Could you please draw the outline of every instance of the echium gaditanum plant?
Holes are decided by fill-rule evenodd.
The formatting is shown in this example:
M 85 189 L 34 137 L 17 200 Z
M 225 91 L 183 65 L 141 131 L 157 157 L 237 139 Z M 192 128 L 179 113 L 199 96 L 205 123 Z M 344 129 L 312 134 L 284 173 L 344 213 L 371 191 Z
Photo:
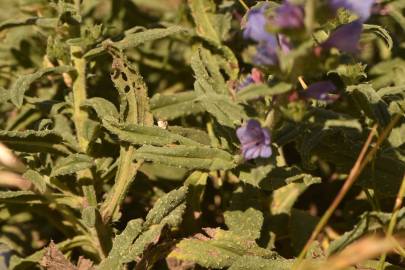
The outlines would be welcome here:
M 179 269 L 281 270 L 298 269 L 405 269 L 405 211 L 402 205 L 405 189 L 405 0 L 286 0 L 280 1 L 220 0 L 0 0 L 0 216 L 0 269 L 66 269 L 70 270 Z

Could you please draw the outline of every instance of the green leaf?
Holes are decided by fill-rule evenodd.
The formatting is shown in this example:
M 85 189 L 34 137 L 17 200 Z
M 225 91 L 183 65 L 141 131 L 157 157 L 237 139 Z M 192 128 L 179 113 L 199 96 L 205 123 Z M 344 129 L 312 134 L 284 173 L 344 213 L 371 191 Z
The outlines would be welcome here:
M 162 233 L 163 228 L 166 227 L 165 224 L 157 224 L 159 225 L 154 225 L 140 235 L 131 246 L 126 254 L 124 254 L 122 262 L 127 263 L 133 261 L 141 255 L 148 247 L 154 245 L 155 243 L 156 245 L 159 240 Z
M 33 17 L 29 17 L 31 18 L 17 19 L 11 19 L 4 21 L 0 23 L 0 31 L 2 31 L 6 29 L 17 27 L 31 25 L 36 25 L 42 27 L 46 27 L 53 28 L 57 27 L 58 22 L 58 18 L 53 18 Z
M 128 262 L 132 261 L 143 253 L 146 248 L 158 242 L 164 228 L 173 228 L 179 226 L 186 208 L 186 196 L 189 189 L 185 186 L 178 189 L 171 191 L 160 198 L 149 212 L 144 223 L 142 232 L 132 245 L 124 257 L 124 262 Z
M 208 134 L 204 131 L 199 129 L 193 128 L 189 128 L 178 126 L 168 126 L 168 131 L 182 136 L 188 138 L 201 144 L 208 145 L 210 145 L 210 139 Z
M 396 114 L 394 113 L 403 114 L 405 111 L 405 88 L 403 84 L 399 86 L 385 87 L 378 90 L 377 94 L 388 104 L 388 109 L 391 114 Z
M 150 227 L 150 226 L 162 223 L 174 226 L 176 225 L 171 223 L 172 219 L 171 214 L 175 213 L 175 209 L 185 202 L 188 191 L 187 185 L 172 191 L 161 198 L 155 203 L 153 208 L 149 211 L 145 221 L 144 226 Z M 179 222 L 174 222 L 177 223 Z
M 229 127 L 233 127 L 240 124 L 242 119 L 244 119 L 247 117 L 241 106 L 236 104 L 231 100 L 229 96 L 224 95 L 208 94 L 204 94 L 206 95 L 201 95 L 199 99 L 204 108 L 212 115 L 216 118 L 219 123 L 225 126 Z M 200 87 L 196 82 L 195 87 L 196 91 L 200 91 Z
M 150 101 L 150 104 L 153 115 L 158 119 L 165 120 L 172 120 L 176 118 L 193 114 L 204 112 L 204 109 L 197 99 L 197 96 L 195 92 L 184 92 L 171 95 L 165 95 L 157 94 L 152 97 Z
M 135 65 L 129 61 L 123 51 L 112 43 L 108 43 L 107 49 L 113 58 L 112 71 L 110 77 L 119 93 L 120 101 L 120 121 L 124 123 L 151 126 L 153 125 L 153 117 L 150 111 L 148 92 L 148 88 L 144 81 L 142 76 Z
M 109 101 L 103 98 L 97 97 L 92 97 L 94 98 L 87 99 L 82 105 L 82 106 L 91 108 L 95 111 L 97 115 L 100 120 L 106 120 L 110 119 L 113 120 L 118 121 L 119 117 L 119 114 L 115 106 Z
M 140 219 L 136 219 L 128 222 L 126 227 L 123 232 L 115 237 L 111 251 L 109 253 L 107 258 L 103 260 L 97 268 L 97 270 L 121 269 L 122 265 L 124 262 L 124 258 L 128 253 L 131 246 L 133 242 L 139 235 L 142 231 L 142 227 L 143 221 Z
M 205 231 L 208 236 L 200 234 L 196 236 L 196 238 L 182 240 L 177 244 L 175 249 L 169 254 L 168 258 L 173 258 L 178 260 L 194 262 L 204 267 L 211 268 L 222 268 L 231 266 L 235 261 L 246 255 L 255 256 L 267 259 L 276 259 L 277 257 L 272 251 L 261 248 L 252 240 L 244 237 L 232 232 L 219 229 L 206 228 Z
M 388 110 L 388 107 L 386 103 L 378 94 L 371 85 L 367 84 L 363 84 L 359 85 L 349 86 L 347 90 L 364 113 L 369 117 L 376 120 L 380 125 L 385 126 L 389 123 L 390 117 Z
M 197 145 L 201 145 L 197 142 L 187 138 L 170 132 L 161 128 L 154 126 L 126 125 L 122 125 L 111 122 L 103 121 L 103 126 L 109 131 L 114 134 L 118 136 L 119 139 L 136 145 L 154 145 L 161 146 L 171 144 Z
M 67 147 L 63 143 L 63 138 L 58 134 L 52 131 L 47 130 L 39 131 L 32 130 L 20 131 L 12 131 L 0 130 L 0 141 L 4 143 L 9 147 L 14 150 L 22 152 L 33 153 L 43 152 L 48 153 L 48 152 L 55 153 L 70 153 Z
M 337 252 L 343 249 L 347 246 L 352 243 L 363 235 L 375 232 L 381 229 L 386 227 L 390 221 L 392 213 L 374 212 L 367 212 L 360 217 L 360 221 L 356 224 L 352 230 L 344 233 L 341 237 L 331 243 L 328 249 L 328 254 L 332 254 Z M 403 230 L 405 227 L 405 208 L 402 208 L 398 213 L 397 222 L 395 230 Z
M 31 181 L 41 194 L 45 193 L 47 184 L 42 175 L 37 172 L 33 170 L 28 170 L 23 174 L 23 178 L 27 179 L 27 180 Z
M 196 25 L 196 30 L 198 35 L 203 37 L 208 40 L 210 40 L 215 43 L 220 44 L 221 42 L 221 35 L 216 28 L 218 24 L 215 20 L 215 3 L 211 0 L 188 0 L 189 5 Z
M 94 228 L 96 224 L 96 215 L 97 215 L 96 211 L 97 211 L 96 207 L 92 206 L 88 206 L 83 209 L 81 215 L 82 213 L 82 217 L 83 223 L 87 226 L 91 228 Z
M 237 124 L 240 124 L 242 118 L 246 118 L 246 115 L 241 106 L 231 100 L 228 88 L 220 71 L 218 64 L 208 50 L 198 47 L 192 57 L 191 61 L 191 65 L 196 77 L 196 81 L 194 84 L 194 90 L 197 95 L 197 99 L 205 109 L 217 119 L 219 123 L 226 126 L 233 127 Z
M 295 260 L 287 260 L 282 258 L 272 259 L 266 259 L 259 257 L 246 255 L 239 258 L 233 263 L 229 269 L 230 270 L 246 270 L 250 269 L 261 270 L 288 270 L 292 269 L 293 264 Z
M 289 214 L 294 204 L 300 195 L 310 186 L 321 182 L 321 179 L 318 177 L 313 177 L 307 174 L 302 174 L 289 178 L 290 183 L 278 189 L 273 192 L 273 196 L 270 208 L 273 215 L 284 214 L 282 213 Z
M 73 208 L 80 208 L 82 205 L 82 201 L 80 197 L 76 197 L 68 196 L 61 194 L 52 194 L 47 196 L 46 198 L 33 192 L 29 191 L 0 191 L 0 202 L 3 202 L 13 204 L 47 204 L 50 202 L 54 202 L 60 204 L 64 204 L 69 206 Z
M 179 26 L 169 26 L 171 27 L 163 28 L 150 29 L 140 32 L 130 33 L 125 36 L 122 40 L 114 42 L 113 45 L 121 50 L 125 50 L 125 49 L 137 47 L 142 44 L 167 37 L 171 35 L 182 33 L 186 33 L 188 31 L 186 28 Z M 84 56 L 86 59 L 90 59 L 105 52 L 105 47 L 98 47 L 87 52 Z
M 74 70 L 74 68 L 69 66 L 61 66 L 57 67 L 44 68 L 34 73 L 30 74 L 23 75 L 17 78 L 17 79 L 13 84 L 10 90 L 10 96 L 11 100 L 15 106 L 20 107 L 22 106 L 25 93 L 30 87 L 32 83 L 44 76 L 50 73 L 54 73 L 59 74 L 69 72 Z
M 385 42 L 387 46 L 388 50 L 392 50 L 393 45 L 393 41 L 392 38 L 387 30 L 380 26 L 379 25 L 363 24 L 363 28 L 365 33 L 369 32 L 373 33 L 378 37 L 382 38 Z
M 231 169 L 236 166 L 232 156 L 228 153 L 222 150 L 203 146 L 188 146 L 178 145 L 170 147 L 158 147 L 145 145 L 135 151 L 135 158 L 164 164 L 192 169 L 221 170 Z
M 255 84 L 247 87 L 243 89 L 236 93 L 236 96 L 239 101 L 246 101 L 254 99 L 265 96 L 270 96 L 279 95 L 287 92 L 291 90 L 292 89 L 292 85 L 288 83 L 282 82 L 279 83 L 273 86 L 269 86 L 265 84 L 258 84 L 260 85 Z
M 361 63 L 358 63 L 354 64 L 343 64 L 339 65 L 336 69 L 332 70 L 330 70 L 327 74 L 334 73 L 338 74 L 343 81 L 346 85 L 350 85 L 357 84 L 362 79 L 367 78 L 367 74 L 365 72 L 366 66 Z
M 82 154 L 73 154 L 59 160 L 58 161 L 52 169 L 52 171 L 51 176 L 56 177 L 54 176 L 58 176 L 70 174 L 86 169 L 91 168 L 94 164 L 93 159 L 90 157 L 86 155 Z
M 374 77 L 372 83 L 376 90 L 382 87 L 393 86 L 391 85 L 398 86 L 402 86 L 405 82 L 405 61 L 400 58 L 393 58 L 393 59 L 381 62 L 380 62 L 375 65 L 370 69 L 369 74 Z
M 231 80 L 236 80 L 239 72 L 238 61 L 230 48 L 221 44 L 223 40 L 227 38 L 230 29 L 232 16 L 229 14 L 222 14 L 216 13 L 216 5 L 214 1 L 210 0 L 187 0 L 196 26 L 197 35 L 218 50 L 225 65 L 224 68 Z
M 262 228 L 264 221 L 263 213 L 259 210 L 261 201 L 260 202 L 259 195 L 260 195 L 258 189 L 252 188 L 248 185 L 246 185 L 236 190 L 233 194 L 231 201 L 230 207 L 224 213 L 225 224 L 226 224 L 230 231 L 251 239 L 254 240 L 258 239 L 260 237 Z

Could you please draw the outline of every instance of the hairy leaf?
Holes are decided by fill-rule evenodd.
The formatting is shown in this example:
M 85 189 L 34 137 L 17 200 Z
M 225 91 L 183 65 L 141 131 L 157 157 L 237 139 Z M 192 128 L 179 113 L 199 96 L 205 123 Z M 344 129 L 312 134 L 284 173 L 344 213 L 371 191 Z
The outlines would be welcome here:
M 180 145 L 168 147 L 157 147 L 144 145 L 135 152 L 135 158 L 164 164 L 174 166 L 182 167 L 191 169 L 222 170 L 233 168 L 235 166 L 232 155 L 222 150 L 203 146 L 186 146 Z

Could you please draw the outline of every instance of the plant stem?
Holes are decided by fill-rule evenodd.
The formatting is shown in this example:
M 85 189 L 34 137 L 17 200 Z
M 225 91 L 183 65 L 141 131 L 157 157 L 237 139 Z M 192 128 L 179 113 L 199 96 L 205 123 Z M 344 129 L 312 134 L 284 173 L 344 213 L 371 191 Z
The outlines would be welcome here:
M 86 126 L 88 119 L 88 115 L 86 111 L 81 108 L 81 104 L 87 99 L 86 86 L 86 60 L 82 57 L 83 53 L 82 48 L 77 46 L 71 46 L 71 57 L 74 67 L 76 68 L 77 76 L 73 83 L 72 90 L 73 88 L 73 119 L 76 130 L 76 134 L 80 151 L 84 153 L 87 153 L 89 145 L 89 141 L 86 134 Z M 81 171 L 77 172 L 78 180 L 82 187 L 82 190 L 87 202 L 86 202 L 88 206 L 97 207 L 97 201 L 94 183 L 94 177 L 90 169 L 86 169 Z M 104 258 L 108 252 L 108 249 L 106 243 L 108 243 L 107 239 L 104 234 L 100 234 L 99 232 L 103 232 L 108 230 L 108 228 L 90 228 L 87 228 L 88 236 L 94 247 L 98 251 L 98 255 L 100 259 Z M 76 3 L 80 4 L 80 0 Z
M 349 175 L 340 191 L 332 203 L 324 214 L 312 233 L 309 239 L 301 252 L 298 257 L 296 262 L 293 267 L 293 269 L 299 269 L 304 258 L 306 254 L 313 242 L 324 227 L 350 188 L 357 179 L 360 174 L 365 167 L 372 159 L 378 150 L 380 146 L 389 134 L 391 130 L 396 124 L 400 120 L 400 115 L 396 114 L 391 121 L 378 138 L 376 143 L 374 147 L 367 153 L 367 151 L 371 143 L 372 139 L 376 133 L 377 129 L 377 124 L 373 127 L 354 165 L 351 170 Z
M 247 5 L 244 1 L 245 0 L 239 0 L 240 4 L 243 6 L 246 11 L 249 11 L 249 7 Z
M 141 161 L 135 163 L 133 158 L 135 150 L 134 146 L 128 145 L 130 146 L 121 146 L 119 167 L 118 168 L 114 186 L 112 192 L 109 193 L 101 208 L 101 214 L 103 222 L 106 224 L 110 221 L 112 217 L 117 210 L 124 198 L 129 186 L 134 179 L 138 169 L 142 163 Z
M 308 86 L 305 81 L 304 82 L 303 76 L 299 76 L 298 79 L 301 85 L 304 90 L 308 88 Z
M 88 148 L 89 142 L 86 135 L 85 127 L 88 116 L 87 112 L 81 108 L 81 104 L 85 101 L 87 97 L 86 90 L 86 62 L 84 58 L 82 58 L 82 49 L 77 46 L 71 46 L 71 55 L 73 64 L 76 69 L 77 76 L 73 84 L 73 119 L 76 130 L 77 138 L 79 145 L 80 150 L 84 153 L 86 153 Z M 92 184 L 93 178 L 91 171 L 88 169 L 78 172 L 78 177 L 80 181 L 83 185 L 82 189 L 87 201 L 90 206 L 96 206 L 97 202 L 94 187 Z
M 399 211 L 402 205 L 404 194 L 405 196 L 405 174 L 404 174 L 400 188 L 398 193 L 396 199 L 393 210 L 392 216 L 390 220 L 386 234 L 387 239 L 388 238 L 392 237 L 393 232 L 397 221 Z M 377 269 L 382 270 L 384 267 L 384 265 L 386 257 L 386 253 L 385 253 L 381 255 Z
M 88 147 L 89 142 L 85 135 L 85 123 L 88 117 L 87 112 L 81 109 L 81 104 L 85 101 L 87 97 L 86 90 L 86 63 L 85 59 L 81 57 L 82 51 L 81 47 L 75 46 L 71 46 L 71 55 L 73 64 L 76 69 L 77 73 L 77 77 L 73 83 L 73 103 L 74 109 L 73 118 L 75 126 L 77 133 L 77 138 L 79 143 L 80 149 L 84 152 L 86 152 Z

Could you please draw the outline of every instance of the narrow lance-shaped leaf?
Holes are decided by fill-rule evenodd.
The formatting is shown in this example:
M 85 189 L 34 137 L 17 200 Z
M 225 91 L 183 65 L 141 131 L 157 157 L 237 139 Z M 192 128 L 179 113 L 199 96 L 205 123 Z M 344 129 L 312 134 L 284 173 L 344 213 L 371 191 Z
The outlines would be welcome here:
M 152 97 L 150 101 L 151 110 L 153 114 L 157 119 L 168 120 L 172 120 L 176 118 L 193 114 L 204 112 L 204 109 L 198 101 L 196 93 L 191 91 L 189 92 L 184 92 L 171 95 L 165 95 L 157 94 Z
M 153 126 L 153 116 L 150 111 L 148 93 L 147 87 L 141 75 L 137 69 L 127 58 L 121 49 L 116 47 L 109 42 L 105 47 L 113 57 L 111 79 L 119 93 L 120 101 L 120 123 L 124 124 L 144 126 Z M 142 161 L 135 162 L 134 158 L 135 148 L 133 145 L 122 145 L 120 149 L 120 157 L 114 185 L 107 195 L 106 199 L 101 207 L 101 214 L 105 222 L 108 222 L 117 211 L 127 192 L 127 191 L 135 177 L 137 170 L 141 166 Z
M 233 159 L 233 156 L 223 150 L 202 146 L 183 146 L 181 145 L 169 147 L 157 147 L 144 145 L 135 152 L 135 158 L 164 164 L 192 169 L 219 170 L 223 170 L 230 169 L 236 166 Z
M 24 178 L 32 182 L 37 189 L 38 189 L 40 193 L 44 193 L 46 190 L 46 188 L 47 184 L 43 177 L 37 172 L 33 170 L 28 170 L 23 174 L 23 178 Z
M 140 219 L 136 219 L 128 222 L 126 227 L 123 232 L 115 237 L 111 251 L 109 253 L 107 258 L 103 260 L 97 268 L 98 270 L 122 269 L 123 259 L 127 254 L 133 242 L 139 235 L 142 231 L 142 227 L 143 221 Z
M 393 46 L 393 42 L 392 38 L 387 30 L 382 27 L 378 25 L 367 24 L 363 24 L 364 32 L 371 32 L 373 33 L 384 40 L 387 46 L 387 50 L 391 50 Z
M 59 160 L 54 166 L 52 170 L 51 176 L 54 176 L 52 177 L 63 175 L 70 174 L 86 169 L 90 168 L 94 165 L 93 160 L 92 158 L 86 155 L 82 154 L 73 154 Z
M 31 25 L 36 25 L 42 27 L 48 27 L 53 28 L 57 27 L 58 22 L 58 18 L 53 18 L 33 17 L 29 17 L 31 18 L 17 19 L 10 19 L 5 21 L 0 24 L 0 31 L 2 31 L 5 29 L 7 29 L 15 27 Z
M 69 149 L 64 144 L 63 138 L 58 134 L 52 131 L 47 130 L 39 131 L 32 130 L 20 131 L 12 131 L 0 130 L 0 141 L 4 143 L 9 147 L 14 150 L 22 152 L 33 153 L 41 152 L 60 153 L 70 153 Z
M 113 43 L 115 47 L 119 48 L 119 49 L 123 50 L 136 47 L 144 43 L 164 38 L 175 34 L 184 33 L 188 31 L 186 28 L 179 26 L 171 26 L 166 28 L 149 29 L 141 32 L 131 33 L 129 34 L 121 40 Z M 89 59 L 105 52 L 105 47 L 98 47 L 91 50 L 86 53 L 84 57 L 87 59 Z M 106 41 L 109 42 L 111 41 Z
M 177 143 L 187 145 L 201 145 L 197 142 L 182 136 L 170 132 L 161 128 L 153 126 L 154 127 L 135 125 L 122 125 L 111 123 L 104 121 L 104 127 L 113 134 L 117 135 L 120 140 L 128 142 L 132 144 L 139 145 L 143 145 L 147 144 L 160 146 Z
M 169 258 L 172 258 L 183 261 L 189 261 L 194 262 L 204 267 L 209 268 L 220 269 L 231 266 L 233 263 L 244 255 L 255 256 L 266 259 L 276 259 L 277 255 L 270 250 L 259 247 L 255 242 L 250 239 L 226 230 L 206 228 L 205 231 L 208 235 L 208 237 L 201 234 L 197 235 L 199 237 L 188 239 L 184 239 L 179 242 L 174 250 L 169 254 Z
M 166 194 L 160 198 L 149 212 L 143 225 L 143 231 L 131 246 L 128 252 L 124 257 L 124 262 L 128 262 L 132 261 L 143 253 L 145 249 L 149 246 L 157 243 L 164 228 L 172 228 L 176 227 L 181 223 L 184 212 L 186 208 L 185 202 L 188 191 L 188 187 L 182 187 Z
M 103 120 L 107 120 L 109 119 L 113 120 L 118 121 L 119 117 L 119 114 L 115 106 L 109 101 L 103 98 L 95 97 L 88 99 L 81 105 L 83 106 L 92 108 L 96 113 L 99 119 Z
M 245 101 L 265 96 L 273 96 L 283 94 L 291 90 L 292 85 L 284 82 L 281 82 L 273 86 L 269 86 L 264 84 L 258 85 L 253 85 L 245 88 L 238 92 L 237 92 L 236 96 L 239 101 Z
M 68 72 L 74 70 L 74 68 L 69 66 L 61 66 L 57 67 L 44 68 L 34 73 L 21 76 L 15 81 L 10 90 L 10 94 L 11 100 L 18 108 L 22 106 L 25 93 L 33 82 L 50 73 L 55 73 L 59 74 Z

